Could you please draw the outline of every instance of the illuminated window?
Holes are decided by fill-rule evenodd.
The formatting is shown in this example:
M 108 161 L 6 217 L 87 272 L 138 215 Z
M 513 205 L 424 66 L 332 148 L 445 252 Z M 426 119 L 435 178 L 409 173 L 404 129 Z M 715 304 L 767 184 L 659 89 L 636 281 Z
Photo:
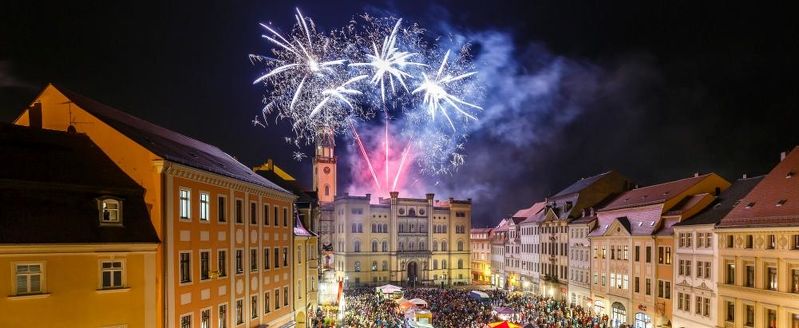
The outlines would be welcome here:
M 271 311 L 270 304 L 270 296 L 269 292 L 265 292 L 264 295 L 264 301 L 263 299 L 264 305 L 264 312 L 265 314 L 270 312 Z
M 252 296 L 251 297 L 251 308 L 250 306 L 251 312 L 251 317 L 252 319 L 256 319 L 258 316 L 258 304 L 257 306 L 258 300 L 258 296 L 256 295 Z
M 270 269 L 270 249 L 268 248 L 264 248 L 263 253 L 263 257 L 264 270 L 266 270 Z
M 218 253 L 218 260 L 217 267 L 218 277 L 226 277 L 227 275 L 227 267 L 226 250 L 219 250 Z
M 122 261 L 102 261 L 101 264 L 101 288 L 106 289 L 123 288 L 123 265 Z
M 284 306 L 288 306 L 289 304 L 289 298 L 288 287 L 284 287 L 284 296 L 283 294 L 284 302 Z
M 191 253 L 187 252 L 181 252 L 179 256 L 180 260 L 180 283 L 191 283 Z
M 210 215 L 210 195 L 207 193 L 200 193 L 200 216 L 199 218 L 201 221 L 208 222 Z
M 274 292 L 275 298 L 274 296 L 275 302 L 275 310 L 278 310 L 280 307 L 280 291 L 279 289 L 275 289 Z
M 227 305 L 225 304 L 220 304 L 218 308 L 218 326 L 216 327 L 223 328 L 227 328 Z
M 185 219 L 190 219 L 190 191 L 187 189 L 180 189 L 179 194 L 179 204 L 180 218 Z
M 206 280 L 210 278 L 210 252 L 208 251 L 201 251 L 200 254 L 200 266 L 201 280 Z
M 235 304 L 236 304 L 235 314 L 236 318 L 236 324 L 243 324 L 244 322 L 244 314 L 243 299 L 238 299 Z
M 121 203 L 119 200 L 107 198 L 100 200 L 100 224 L 121 224 L 122 220 L 121 213 Z
M 240 274 L 244 272 L 243 267 L 243 250 L 238 249 L 240 250 L 235 250 L 235 266 L 236 274 Z
M 187 314 L 189 315 L 185 315 L 181 316 L 180 323 L 180 327 L 183 328 L 192 328 L 192 319 L 191 314 Z
M 16 295 L 35 294 L 42 293 L 43 289 L 44 276 L 43 275 L 43 264 L 16 264 Z
M 201 311 L 201 328 L 210 328 L 210 309 L 206 309 Z

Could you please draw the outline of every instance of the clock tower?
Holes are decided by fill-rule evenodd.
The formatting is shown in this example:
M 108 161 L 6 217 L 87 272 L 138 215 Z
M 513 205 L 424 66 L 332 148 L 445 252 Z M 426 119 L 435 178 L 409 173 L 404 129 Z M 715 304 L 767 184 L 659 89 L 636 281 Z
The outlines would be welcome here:
M 313 187 L 317 194 L 318 199 L 320 203 L 332 203 L 336 194 L 336 158 L 334 154 L 335 143 L 333 133 L 326 131 L 318 134 L 316 142 L 315 154 L 313 162 Z

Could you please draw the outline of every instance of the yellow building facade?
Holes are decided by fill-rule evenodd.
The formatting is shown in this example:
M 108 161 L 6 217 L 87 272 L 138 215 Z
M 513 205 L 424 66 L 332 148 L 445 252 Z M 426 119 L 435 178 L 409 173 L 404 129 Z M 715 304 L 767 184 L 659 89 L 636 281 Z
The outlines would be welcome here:
M 592 251 L 591 274 L 591 291 L 595 312 L 608 316 L 612 325 L 630 324 L 636 327 L 651 328 L 670 324 L 673 295 L 674 242 L 672 226 L 684 219 L 695 215 L 710 204 L 718 193 L 731 185 L 718 175 L 712 173 L 631 190 L 622 194 L 597 212 L 597 228 L 588 235 Z
M 214 327 L 252 327 L 262 324 L 277 326 L 293 323 L 291 252 L 293 226 L 291 217 L 294 195 L 258 175 L 218 148 L 155 125 L 60 87 L 49 84 L 33 102 L 41 105 L 41 111 L 32 116 L 27 109 L 14 123 L 21 125 L 39 124 L 46 129 L 82 133 L 88 136 L 112 161 L 145 190 L 144 200 L 161 243 L 155 255 L 156 327 L 190 327 L 214 323 Z
M 799 170 L 799 146 L 788 154 L 783 153 L 778 164 L 745 196 L 735 206 L 716 226 L 718 252 L 716 258 L 718 286 L 718 305 L 714 310 L 718 312 L 716 327 L 793 328 L 799 327 L 799 225 L 799 179 L 796 175 Z
M 0 327 L 156 327 L 156 256 L 159 242 L 143 199 L 144 190 L 128 177 L 84 135 L 4 124 L 0 124 L 0 150 L 4 163 L 0 175 L 0 203 L 4 209 L 0 212 Z

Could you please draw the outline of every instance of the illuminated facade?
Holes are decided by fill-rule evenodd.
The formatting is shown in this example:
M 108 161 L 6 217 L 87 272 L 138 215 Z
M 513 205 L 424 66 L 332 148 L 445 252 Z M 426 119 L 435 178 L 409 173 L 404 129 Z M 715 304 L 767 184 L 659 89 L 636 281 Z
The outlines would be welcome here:
M 509 290 L 521 290 L 522 286 L 522 266 L 523 260 L 521 250 L 521 228 L 520 223 L 527 218 L 522 217 L 512 217 L 507 220 L 507 239 L 505 243 L 504 260 L 504 272 L 507 286 Z
M 745 178 L 737 180 L 717 197 L 714 202 L 699 214 L 674 225 L 675 252 L 674 263 L 676 267 L 674 271 L 674 299 L 672 303 L 672 326 L 677 328 L 700 327 L 710 328 L 717 327 L 718 317 L 718 275 L 719 269 L 716 256 L 719 250 L 717 237 L 714 231 L 715 227 L 757 183 L 761 181 L 762 177 L 755 178 Z
M 733 208 L 716 226 L 718 254 L 715 273 L 718 280 L 718 306 L 710 311 L 718 312 L 716 327 L 747 327 L 766 328 L 799 327 L 799 223 L 799 146 L 781 157 L 781 161 L 745 196 Z
M 122 172 L 86 135 L 0 124 L 0 151 L 3 155 L 3 168 L 0 172 L 0 204 L 0 280 L 0 327 L 142 327 L 151 328 L 156 326 L 156 253 L 159 242 L 143 197 L 144 190 Z
M 155 125 L 60 87 L 48 85 L 34 102 L 41 104 L 41 110 L 33 115 L 28 109 L 15 121 L 20 125 L 40 125 L 47 129 L 85 133 L 118 167 L 145 189 L 144 198 L 153 225 L 160 240 L 153 269 L 156 274 L 155 284 L 156 322 L 158 327 L 200 326 L 213 323 L 223 327 L 253 326 L 259 324 L 278 326 L 292 322 L 294 318 L 292 295 L 292 223 L 291 212 L 294 195 L 255 173 L 218 148 Z
M 472 283 L 490 283 L 491 271 L 491 245 L 490 240 L 491 228 L 472 228 L 470 234 L 470 240 L 472 279 Z
M 591 289 L 595 312 L 608 315 L 614 327 L 625 323 L 644 328 L 652 328 L 670 323 L 673 297 L 673 261 L 674 247 L 672 226 L 683 219 L 691 217 L 709 205 L 718 193 L 728 187 L 729 183 L 719 176 L 713 173 L 631 190 L 622 194 L 597 212 L 597 228 L 588 235 L 592 249 L 591 277 Z
M 295 285 L 294 297 L 295 319 L 296 327 L 301 328 L 310 327 L 310 317 L 315 314 L 318 303 L 318 281 L 319 277 L 318 264 L 318 237 L 312 232 L 307 230 L 304 226 L 298 215 L 294 224 L 294 242 L 295 262 L 293 266 Z
M 471 281 L 470 242 L 468 233 L 471 229 L 471 201 L 450 200 L 441 202 L 434 200 L 434 194 L 427 194 L 426 199 L 399 198 L 399 194 L 393 191 L 388 199 L 380 198 L 376 204 L 371 204 L 371 195 L 360 196 L 338 195 L 330 208 L 323 208 L 323 212 L 332 210 L 335 232 L 332 236 L 332 243 L 335 254 L 333 258 L 337 279 L 344 280 L 348 286 L 376 285 L 385 283 L 442 285 L 467 284 Z
M 591 296 L 591 247 L 588 234 L 596 228 L 596 216 L 593 209 L 585 209 L 582 217 L 576 219 L 569 223 L 569 271 L 568 290 L 569 294 L 568 301 L 573 304 L 588 308 L 592 305 Z
M 507 286 L 505 267 L 505 247 L 508 237 L 508 219 L 502 219 L 496 227 L 492 229 L 491 238 L 491 268 L 492 272 L 491 281 L 492 286 L 499 288 L 506 288 Z
M 521 257 L 522 261 L 521 270 L 522 290 L 529 291 L 539 295 L 540 291 L 539 245 L 538 223 L 543 217 L 544 213 L 543 209 L 545 205 L 543 201 L 534 204 L 529 208 L 518 211 L 514 216 L 527 218 L 520 223 L 521 245 Z

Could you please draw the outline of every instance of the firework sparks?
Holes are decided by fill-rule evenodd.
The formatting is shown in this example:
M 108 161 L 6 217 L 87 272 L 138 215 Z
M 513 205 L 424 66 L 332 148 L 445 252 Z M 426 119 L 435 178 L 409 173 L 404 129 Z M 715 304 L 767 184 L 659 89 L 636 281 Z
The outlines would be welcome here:
M 381 101 L 385 104 L 386 100 L 386 79 L 388 81 L 392 94 L 396 94 L 395 83 L 395 79 L 408 93 L 408 88 L 405 82 L 405 78 L 410 78 L 413 76 L 404 70 L 407 66 L 427 66 L 426 64 L 410 61 L 411 58 L 419 55 L 417 53 L 401 51 L 397 48 L 397 33 L 402 20 L 398 19 L 390 34 L 384 38 L 381 48 L 379 50 L 375 42 L 372 42 L 372 49 L 375 53 L 365 55 L 371 61 L 363 63 L 354 63 L 349 65 L 355 67 L 369 67 L 373 69 L 373 74 L 371 80 L 372 84 L 380 86 Z
M 444 72 L 451 51 L 447 51 L 439 67 L 434 76 L 430 76 L 426 73 L 422 73 L 423 77 L 423 81 L 417 88 L 413 90 L 412 94 L 423 93 L 423 103 L 428 108 L 428 113 L 432 119 L 435 119 L 436 113 L 440 112 L 447 120 L 453 131 L 457 130 L 448 112 L 448 107 L 452 108 L 459 114 L 469 119 L 477 120 L 477 118 L 462 108 L 462 106 L 467 106 L 475 109 L 482 110 L 482 107 L 476 105 L 463 100 L 446 89 L 457 82 L 476 74 L 476 72 L 469 72 L 456 75 Z

